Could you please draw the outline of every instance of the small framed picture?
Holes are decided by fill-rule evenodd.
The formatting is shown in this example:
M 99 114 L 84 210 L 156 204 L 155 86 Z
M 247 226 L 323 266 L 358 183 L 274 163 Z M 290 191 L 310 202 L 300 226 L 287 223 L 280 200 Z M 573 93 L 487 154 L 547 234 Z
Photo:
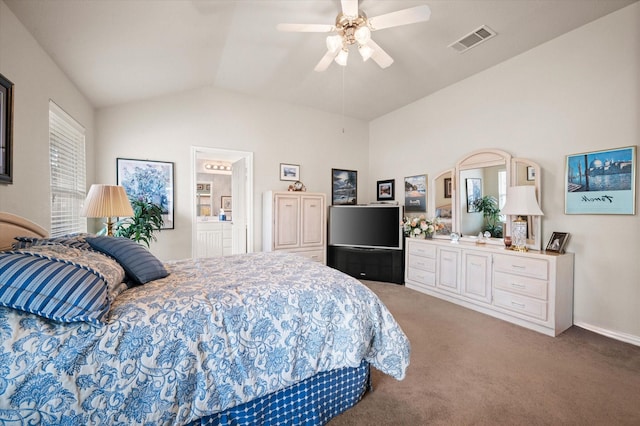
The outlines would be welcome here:
M 527 181 L 535 181 L 535 168 L 531 166 L 528 166 L 527 169 Z
M 296 181 L 300 180 L 300 167 L 299 165 L 280 163 L 280 181 Z
M 444 178 L 444 198 L 451 198 L 452 194 L 452 179 L 450 178 Z
M 466 178 L 467 196 L 467 213 L 479 212 L 480 211 L 477 205 L 476 206 L 476 201 L 482 198 L 482 184 L 480 178 Z
M 394 191 L 395 179 L 389 180 L 377 181 L 377 201 L 394 200 L 395 198 Z
M 226 211 L 231 211 L 232 207 L 232 197 L 230 196 L 221 196 L 221 208 Z
M 569 233 L 557 232 L 553 232 L 551 237 L 547 245 L 546 250 L 547 251 L 551 252 L 564 253 L 567 242 L 569 237 Z

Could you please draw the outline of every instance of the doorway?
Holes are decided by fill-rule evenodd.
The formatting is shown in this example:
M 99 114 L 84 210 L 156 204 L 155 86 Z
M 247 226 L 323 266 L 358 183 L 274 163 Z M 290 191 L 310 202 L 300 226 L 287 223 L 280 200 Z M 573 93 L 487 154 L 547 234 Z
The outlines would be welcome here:
M 249 152 L 203 147 L 191 147 L 192 186 L 191 196 L 192 204 L 192 257 L 209 257 L 252 252 L 254 239 L 253 225 L 253 153 Z

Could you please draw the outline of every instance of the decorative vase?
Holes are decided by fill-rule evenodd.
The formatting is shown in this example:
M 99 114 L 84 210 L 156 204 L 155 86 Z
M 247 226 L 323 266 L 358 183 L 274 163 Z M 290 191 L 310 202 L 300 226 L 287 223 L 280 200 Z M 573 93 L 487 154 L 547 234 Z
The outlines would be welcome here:
M 433 235 L 433 233 L 425 233 L 425 239 L 432 239 Z

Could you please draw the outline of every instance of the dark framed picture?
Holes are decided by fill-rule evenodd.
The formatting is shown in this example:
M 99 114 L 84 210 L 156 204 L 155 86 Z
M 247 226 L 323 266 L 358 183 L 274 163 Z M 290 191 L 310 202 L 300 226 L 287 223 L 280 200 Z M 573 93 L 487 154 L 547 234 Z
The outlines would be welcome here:
M 357 204 L 357 171 L 338 169 L 332 169 L 332 205 L 353 205 Z
M 280 180 L 285 181 L 296 181 L 300 180 L 300 167 L 299 165 L 280 163 Z
M 452 179 L 450 178 L 444 178 L 444 198 L 451 198 L 452 194 Z
M 553 232 L 551 237 L 547 245 L 546 250 L 547 251 L 551 252 L 564 253 L 567 242 L 569 238 L 569 233 L 559 232 Z
M 395 179 L 389 180 L 377 181 L 377 201 L 394 200 L 395 198 L 394 191 Z
M 132 200 L 142 200 L 159 205 L 162 210 L 164 223 L 161 229 L 174 229 L 174 178 L 173 173 L 174 163 L 170 162 L 155 161 L 117 158 L 117 184 L 123 186 L 128 196 Z
M 482 183 L 480 178 L 466 178 L 467 202 L 467 213 L 479 212 L 480 211 L 477 205 L 476 206 L 476 201 L 482 198 Z
M 230 196 L 221 196 L 221 208 L 226 212 L 230 212 L 232 209 L 232 197 Z
M 627 147 L 569 155 L 566 157 L 565 208 L 565 214 L 635 214 L 636 146 Z
M 405 211 L 416 212 L 426 212 L 427 207 L 426 203 L 427 195 L 427 175 L 416 175 L 414 176 L 405 177 L 404 181 L 405 189 Z
M 13 83 L 0 74 L 0 183 L 10 184 L 13 183 L 13 167 L 12 156 L 13 142 L 12 138 L 13 122 Z
M 527 166 L 527 181 L 534 181 L 535 179 L 535 168 L 531 166 Z

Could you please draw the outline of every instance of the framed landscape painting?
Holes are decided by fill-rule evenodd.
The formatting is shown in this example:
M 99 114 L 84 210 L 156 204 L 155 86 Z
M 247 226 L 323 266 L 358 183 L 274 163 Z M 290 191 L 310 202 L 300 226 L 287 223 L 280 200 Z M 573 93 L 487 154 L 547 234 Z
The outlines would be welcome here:
M 395 183 L 395 179 L 387 180 L 377 181 L 377 201 L 390 201 L 395 199 L 394 189 Z
M 357 171 L 338 169 L 332 169 L 332 205 L 353 205 L 357 204 Z
M 159 205 L 162 210 L 164 223 L 161 229 L 174 229 L 174 192 L 173 169 L 174 163 L 170 162 L 154 161 L 117 158 L 117 184 L 123 186 L 128 196 L 132 200 L 142 200 Z
M 565 214 L 635 214 L 636 150 L 636 146 L 627 147 L 569 155 L 566 157 L 565 184 Z
M 417 175 L 413 176 L 405 177 L 404 183 L 405 189 L 405 211 L 414 212 L 426 212 L 427 207 L 426 203 L 427 187 L 427 175 Z

